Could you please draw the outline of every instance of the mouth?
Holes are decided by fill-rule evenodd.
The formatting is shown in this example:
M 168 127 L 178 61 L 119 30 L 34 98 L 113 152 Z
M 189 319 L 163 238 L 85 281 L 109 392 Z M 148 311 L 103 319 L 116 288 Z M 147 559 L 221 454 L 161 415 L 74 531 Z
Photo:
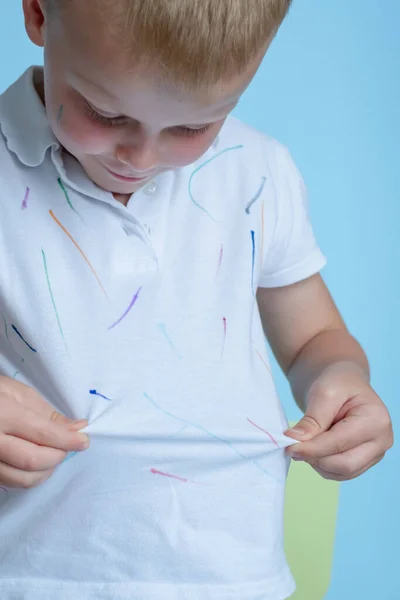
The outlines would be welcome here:
M 141 182 L 147 179 L 148 179 L 149 176 L 139 177 L 132 177 L 123 175 L 115 172 L 105 167 L 105 168 L 110 175 L 117 180 L 130 183 L 134 183 Z

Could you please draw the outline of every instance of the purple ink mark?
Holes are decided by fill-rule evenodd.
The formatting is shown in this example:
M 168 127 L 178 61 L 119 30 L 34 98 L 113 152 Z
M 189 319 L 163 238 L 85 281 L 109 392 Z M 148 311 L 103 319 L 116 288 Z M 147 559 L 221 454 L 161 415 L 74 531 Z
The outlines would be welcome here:
M 165 338 L 171 348 L 180 360 L 182 360 L 182 356 L 180 354 L 177 350 L 169 335 L 167 331 L 166 325 L 163 323 L 158 323 L 157 325 L 160 331 Z
M 252 290 L 254 295 L 254 279 L 255 261 L 255 253 L 256 249 L 255 242 L 255 234 L 254 230 L 251 230 L 252 246 Z
M 279 445 L 273 436 L 267 431 L 256 424 L 248 418 L 248 422 L 255 427 L 260 430 L 267 434 L 267 435 L 278 449 L 279 448 L 281 447 Z
M 112 402 L 113 401 L 109 398 L 105 396 L 100 393 L 99 393 L 95 390 L 90 390 L 90 394 L 96 396 L 100 397 L 110 402 Z
M 219 259 L 216 276 L 218 277 L 220 273 L 222 262 L 224 254 L 224 247 L 225 246 L 221 245 L 219 257 Z
M 181 481 L 186 483 L 190 480 L 178 476 L 166 473 L 165 473 L 154 468 L 153 468 L 149 470 L 151 471 L 151 473 L 165 477 Z
M 224 332 L 223 343 L 221 353 L 221 360 L 222 358 L 225 350 L 227 335 L 227 320 L 224 316 L 222 320 L 223 322 L 223 326 Z
M 15 332 L 25 344 L 32 352 L 37 353 L 37 350 L 32 347 L 24 338 L 15 326 L 12 323 L 12 328 Z
M 118 321 L 117 321 L 112 325 L 107 330 L 111 330 L 121 323 L 124 318 L 129 314 L 136 302 L 142 289 L 142 287 L 141 286 L 133 298 L 130 304 L 127 309 Z
M 261 185 L 256 195 L 249 203 L 246 208 L 245 212 L 249 215 L 252 207 L 257 201 L 260 197 L 264 189 L 266 181 L 267 181 L 266 177 L 264 177 L 263 176 Z
M 59 109 L 57 117 L 57 124 L 58 126 L 63 116 L 64 110 L 64 106 L 62 103 L 59 108 Z
M 230 442 L 218 436 L 205 428 L 204 427 L 193 422 L 187 421 L 187 420 L 176 416 L 163 408 L 154 401 L 147 393 L 143 393 L 143 395 L 155 408 L 161 412 L 166 416 L 173 419 L 186 425 L 194 428 L 217 440 L 228 447 L 229 447 L 231 451 L 241 458 L 251 462 L 256 468 L 262 472 L 280 483 L 284 483 L 282 481 L 277 479 L 270 473 L 265 469 L 255 460 L 250 458 L 241 452 Z
M 189 187 L 189 195 L 191 200 L 195 206 L 201 210 L 206 214 L 214 221 L 216 220 L 209 212 L 194 199 L 192 191 L 192 184 L 194 176 L 202 169 L 206 166 L 225 153 L 243 148 L 243 145 L 237 145 L 239 146 L 224 149 L 213 157 L 202 164 L 194 170 L 189 180 L 188 189 Z
M 22 203 L 21 209 L 23 210 L 27 209 L 28 205 L 28 201 L 30 193 L 30 188 L 28 187 L 26 187 L 26 190 L 23 202 Z
M 49 292 L 53 307 L 57 321 L 59 330 L 62 338 L 67 349 L 67 346 L 63 330 L 61 324 L 59 316 L 53 293 L 49 275 L 46 256 L 44 251 L 42 248 L 42 254 L 46 278 Z

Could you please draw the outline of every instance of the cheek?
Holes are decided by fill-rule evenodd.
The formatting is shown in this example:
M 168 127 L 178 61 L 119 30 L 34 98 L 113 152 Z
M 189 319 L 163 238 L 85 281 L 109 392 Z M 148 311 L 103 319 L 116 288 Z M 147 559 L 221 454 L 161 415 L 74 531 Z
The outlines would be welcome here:
M 177 167 L 183 167 L 193 163 L 203 155 L 213 143 L 220 128 L 219 128 L 217 133 L 214 132 L 197 138 L 185 138 L 173 141 L 167 150 L 166 157 L 167 162 L 169 162 L 170 166 Z
M 57 104 L 52 111 L 52 126 L 57 138 L 64 147 L 70 152 L 75 155 L 82 155 L 86 154 L 93 155 L 107 154 L 112 153 L 116 145 L 112 135 L 110 133 L 89 120 L 85 114 L 77 109 L 74 105 L 67 101 L 63 104 Z

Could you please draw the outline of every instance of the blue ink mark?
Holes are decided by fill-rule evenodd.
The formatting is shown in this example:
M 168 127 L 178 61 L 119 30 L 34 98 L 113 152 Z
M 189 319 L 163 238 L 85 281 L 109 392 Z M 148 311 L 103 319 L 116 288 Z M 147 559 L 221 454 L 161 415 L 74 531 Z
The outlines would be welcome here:
M 214 221 L 216 220 L 206 209 L 196 202 L 193 196 L 192 189 L 192 182 L 195 175 L 202 169 L 216 159 L 225 153 L 243 148 L 243 145 L 238 145 L 238 146 L 227 148 L 223 150 L 202 164 L 194 170 L 189 180 L 189 194 L 192 201 L 195 206 L 201 210 L 206 214 Z
M 257 201 L 260 197 L 262 193 L 266 183 L 267 179 L 268 178 L 264 177 L 263 176 L 261 185 L 255 197 L 251 200 L 246 208 L 246 213 L 249 214 L 252 207 Z
M 111 330 L 121 323 L 122 320 L 129 314 L 136 302 L 142 289 L 142 287 L 141 286 L 133 298 L 130 304 L 127 309 L 121 317 L 115 323 L 111 325 L 108 329 Z
M 32 352 L 37 353 L 37 350 L 32 347 L 24 338 L 15 326 L 12 323 L 12 328 L 15 332 L 21 339 L 25 344 Z
M 70 453 L 66 456 L 66 457 L 63 462 L 64 463 L 68 461 L 72 458 L 78 454 L 78 452 L 72 452 Z
M 254 295 L 254 278 L 255 260 L 255 252 L 256 248 L 255 243 L 255 233 L 252 229 L 251 231 L 252 243 L 252 290 Z
M 90 390 L 90 394 L 96 396 L 100 397 L 110 402 L 112 402 L 113 401 L 109 398 L 99 393 L 95 390 Z
M 177 350 L 170 337 L 167 331 L 166 326 L 164 323 L 158 323 L 157 325 L 161 333 L 165 338 L 171 348 L 180 360 L 182 360 L 182 357 Z
M 231 443 L 224 439 L 209 431 L 203 427 L 197 424 L 178 417 L 167 411 L 160 406 L 146 393 L 143 393 L 144 397 L 158 410 L 162 412 L 163 414 L 188 426 L 193 427 L 198 430 L 219 441 L 230 448 L 235 454 L 246 460 L 250 460 L 250 461 L 256 468 L 275 480 L 281 482 L 274 477 L 265 469 L 254 460 L 245 455 L 235 448 Z

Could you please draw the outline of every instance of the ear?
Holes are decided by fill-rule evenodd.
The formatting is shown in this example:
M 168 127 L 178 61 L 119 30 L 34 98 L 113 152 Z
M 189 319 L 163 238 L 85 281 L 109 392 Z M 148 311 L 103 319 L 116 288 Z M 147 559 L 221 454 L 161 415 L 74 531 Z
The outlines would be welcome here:
M 30 40 L 36 45 L 42 47 L 44 46 L 44 28 L 46 20 L 43 5 L 42 7 L 43 2 L 40 0 L 23 0 L 23 8 L 25 20 L 25 27 Z

